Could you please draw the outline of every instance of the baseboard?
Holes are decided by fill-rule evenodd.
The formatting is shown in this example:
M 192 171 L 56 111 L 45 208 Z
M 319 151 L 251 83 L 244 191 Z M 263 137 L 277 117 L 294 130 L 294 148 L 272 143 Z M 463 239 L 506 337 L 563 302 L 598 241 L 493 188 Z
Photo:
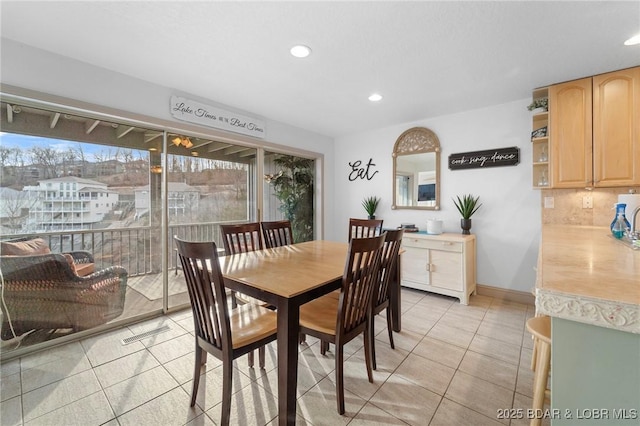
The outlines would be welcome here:
M 501 288 L 486 285 L 476 284 L 477 294 L 490 297 L 500 300 L 505 300 L 535 306 L 535 296 L 530 292 L 526 292 Z

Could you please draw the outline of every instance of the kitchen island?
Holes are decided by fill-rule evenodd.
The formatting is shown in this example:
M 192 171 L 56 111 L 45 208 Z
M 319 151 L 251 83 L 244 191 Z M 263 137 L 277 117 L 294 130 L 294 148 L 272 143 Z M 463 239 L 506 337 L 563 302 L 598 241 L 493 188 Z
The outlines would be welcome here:
M 640 424 L 640 250 L 634 250 L 611 237 L 609 227 L 543 225 L 536 288 L 536 312 L 552 316 L 551 409 L 548 413 L 553 425 L 588 424 Z

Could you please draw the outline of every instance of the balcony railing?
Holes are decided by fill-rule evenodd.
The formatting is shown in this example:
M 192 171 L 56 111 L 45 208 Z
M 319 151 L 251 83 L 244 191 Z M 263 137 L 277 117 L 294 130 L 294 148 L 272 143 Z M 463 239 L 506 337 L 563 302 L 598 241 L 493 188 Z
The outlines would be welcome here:
M 35 235 L 25 234 L 3 235 L 2 240 L 29 237 L 39 237 L 45 239 L 53 253 L 58 253 L 76 251 L 87 251 L 93 254 L 97 270 L 115 265 L 120 265 L 127 269 L 129 276 L 134 276 L 161 272 L 161 266 L 161 234 L 160 226 L 139 226 L 124 228 L 111 228 L 88 230 L 49 232 L 39 233 Z M 172 240 L 174 235 L 191 241 L 216 241 L 217 245 L 222 246 L 222 240 L 220 232 L 220 225 L 231 222 L 211 222 L 205 223 L 174 224 L 169 226 L 169 246 L 171 250 L 175 246 Z M 170 249 L 168 259 L 168 269 L 175 269 L 177 265 L 177 260 Z

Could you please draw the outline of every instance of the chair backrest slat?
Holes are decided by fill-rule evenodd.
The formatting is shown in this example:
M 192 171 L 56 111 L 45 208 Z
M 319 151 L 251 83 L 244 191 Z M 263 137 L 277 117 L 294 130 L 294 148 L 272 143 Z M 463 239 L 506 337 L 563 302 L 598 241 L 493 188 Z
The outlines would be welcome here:
M 402 230 L 385 231 L 386 236 L 382 256 L 380 270 L 381 279 L 380 280 L 380 286 L 378 287 L 374 297 L 374 306 L 380 306 L 389 300 L 389 288 L 391 279 L 396 267 L 402 239 L 404 231 Z
M 253 251 L 263 249 L 260 226 L 259 222 L 253 222 L 253 223 L 226 225 L 221 225 L 221 230 L 223 237 L 225 250 L 227 255 L 240 253 L 244 253 Z
M 290 220 L 283 220 L 281 221 L 261 222 L 261 226 L 265 245 L 266 248 L 273 248 L 293 244 L 293 236 Z
M 188 242 L 174 237 L 177 246 L 178 256 L 181 262 L 190 299 L 194 320 L 196 336 L 202 339 L 219 350 L 232 348 L 226 293 L 218 258 L 215 242 Z
M 346 334 L 363 326 L 367 320 L 371 307 L 373 293 L 379 282 L 379 271 L 385 236 L 384 234 L 377 237 L 359 239 L 355 238 L 351 240 L 346 264 L 342 282 L 342 288 L 339 303 L 338 333 Z
M 352 238 L 368 238 L 378 236 L 382 233 L 382 228 L 383 220 L 373 219 L 360 219 L 350 218 L 349 223 L 349 230 L 348 239 L 350 242 Z

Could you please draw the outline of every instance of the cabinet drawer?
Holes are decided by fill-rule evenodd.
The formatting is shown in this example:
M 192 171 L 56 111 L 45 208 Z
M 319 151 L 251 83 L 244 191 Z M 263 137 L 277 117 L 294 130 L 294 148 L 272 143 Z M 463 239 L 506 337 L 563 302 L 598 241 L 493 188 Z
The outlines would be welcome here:
M 439 250 L 456 252 L 461 253 L 463 250 L 463 243 L 459 242 L 455 242 L 443 240 L 431 239 L 426 239 L 407 237 L 402 238 L 402 245 L 405 247 L 414 247 L 419 248 Z

